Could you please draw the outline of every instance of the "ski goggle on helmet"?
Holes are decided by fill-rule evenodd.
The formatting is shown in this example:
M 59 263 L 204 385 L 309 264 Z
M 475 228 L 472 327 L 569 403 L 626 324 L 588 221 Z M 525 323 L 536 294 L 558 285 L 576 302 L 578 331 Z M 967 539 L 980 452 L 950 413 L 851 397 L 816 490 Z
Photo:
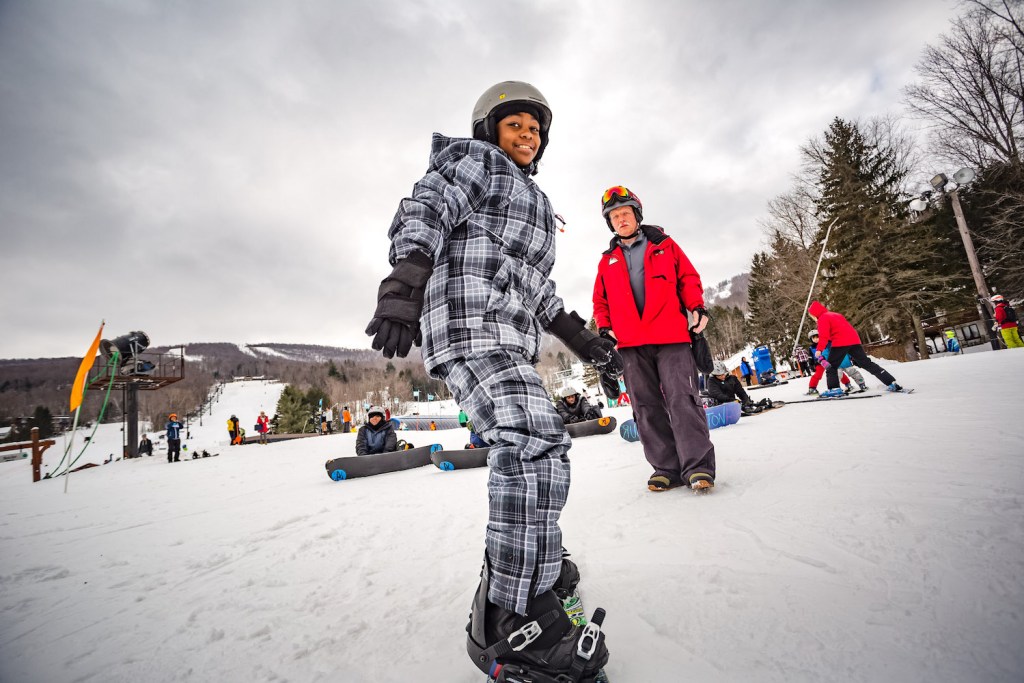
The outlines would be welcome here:
M 609 216 L 612 210 L 621 206 L 628 206 L 632 207 L 638 224 L 642 222 L 642 205 L 639 199 L 634 193 L 624 186 L 618 185 L 609 188 L 602 194 L 602 215 L 605 217 L 610 229 L 612 227 Z

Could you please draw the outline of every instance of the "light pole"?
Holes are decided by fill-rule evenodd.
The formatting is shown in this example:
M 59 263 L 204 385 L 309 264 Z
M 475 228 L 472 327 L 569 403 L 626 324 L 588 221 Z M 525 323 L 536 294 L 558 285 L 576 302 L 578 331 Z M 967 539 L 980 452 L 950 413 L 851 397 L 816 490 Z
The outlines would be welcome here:
M 803 311 L 801 319 L 790 356 L 791 357 L 795 356 L 796 348 L 800 343 L 803 325 L 806 319 L 809 305 L 826 248 L 832 228 L 838 220 L 838 215 L 828 226 L 823 242 L 822 247 L 808 294 Z
M 989 337 L 993 351 L 1001 348 L 998 341 L 992 331 L 993 322 L 989 308 L 990 293 L 971 238 L 963 213 L 958 194 L 960 187 L 973 181 L 976 176 L 975 170 L 968 168 L 962 168 L 953 175 L 954 187 L 950 190 L 945 189 L 950 181 L 945 174 L 939 173 L 931 179 L 930 184 L 938 195 L 949 195 L 957 224 L 965 249 L 978 294 L 977 306 L 986 327 L 986 333 Z M 910 202 L 909 206 L 912 211 L 921 212 L 927 208 L 930 193 L 926 193 L 921 197 Z

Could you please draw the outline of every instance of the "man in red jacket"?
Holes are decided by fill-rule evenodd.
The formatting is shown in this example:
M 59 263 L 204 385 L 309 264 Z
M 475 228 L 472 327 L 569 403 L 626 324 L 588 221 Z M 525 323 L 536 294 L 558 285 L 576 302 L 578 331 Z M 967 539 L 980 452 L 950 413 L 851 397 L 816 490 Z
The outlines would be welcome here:
M 650 491 L 662 491 L 685 484 L 702 493 L 714 486 L 715 456 L 698 390 L 697 371 L 688 331 L 701 332 L 708 322 L 700 277 L 682 250 L 660 227 L 642 224 L 642 206 L 638 198 L 626 188 L 618 185 L 604 192 L 601 209 L 612 232 L 616 235 L 599 263 L 593 297 L 595 319 L 601 335 L 616 341 L 624 362 L 624 376 L 647 460 L 655 470 L 648 483 Z
M 842 314 L 830 311 L 818 301 L 813 301 L 807 311 L 816 320 L 819 338 L 814 350 L 815 358 L 822 362 L 822 354 L 831 342 L 831 348 L 828 353 L 826 372 L 828 391 L 822 393 L 821 397 L 830 398 L 843 395 L 843 391 L 839 388 L 839 368 L 848 355 L 852 364 L 869 372 L 885 384 L 889 391 L 898 392 L 904 391 L 892 375 L 869 358 L 863 348 L 858 333 Z

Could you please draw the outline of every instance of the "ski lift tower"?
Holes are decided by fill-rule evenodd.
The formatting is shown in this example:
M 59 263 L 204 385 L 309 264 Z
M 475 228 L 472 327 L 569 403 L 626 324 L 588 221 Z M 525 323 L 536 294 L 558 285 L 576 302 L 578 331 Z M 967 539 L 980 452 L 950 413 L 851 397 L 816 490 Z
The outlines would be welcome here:
M 148 335 L 141 331 L 133 331 L 128 334 L 109 340 L 103 339 L 100 345 L 101 355 L 97 360 L 87 382 L 87 390 L 121 389 L 125 395 L 124 408 L 127 424 L 127 456 L 138 457 L 138 392 L 159 390 L 184 378 L 184 347 L 179 348 L 176 352 L 146 352 L 150 342 Z M 117 353 L 119 360 L 111 365 L 110 360 Z

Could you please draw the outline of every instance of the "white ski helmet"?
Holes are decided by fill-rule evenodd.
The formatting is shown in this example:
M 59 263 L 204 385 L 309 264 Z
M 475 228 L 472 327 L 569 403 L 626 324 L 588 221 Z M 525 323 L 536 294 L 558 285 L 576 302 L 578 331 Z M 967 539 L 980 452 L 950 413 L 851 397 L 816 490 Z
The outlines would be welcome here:
M 518 81 L 505 81 L 490 87 L 481 95 L 473 109 L 471 130 L 474 138 L 497 144 L 497 123 L 506 116 L 524 111 L 531 113 L 540 122 L 541 140 L 532 164 L 531 174 L 535 174 L 539 162 L 547 145 L 552 117 L 550 108 L 546 100 L 539 90 L 530 84 Z
M 379 414 L 382 418 L 386 417 L 385 410 L 379 406 L 373 405 L 375 406 L 371 406 L 367 412 L 367 421 L 373 414 Z
M 557 396 L 562 399 L 566 398 L 570 396 L 579 395 L 580 392 L 575 388 L 570 385 L 565 385 L 558 391 Z
M 723 361 L 715 361 L 713 365 L 712 375 L 725 375 L 729 373 Z

